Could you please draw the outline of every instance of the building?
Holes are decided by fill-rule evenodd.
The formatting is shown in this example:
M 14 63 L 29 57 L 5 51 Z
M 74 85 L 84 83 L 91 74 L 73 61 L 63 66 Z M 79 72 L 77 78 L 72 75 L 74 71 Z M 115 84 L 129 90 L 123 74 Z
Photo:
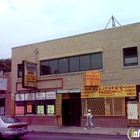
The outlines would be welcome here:
M 1 72 L 0 75 L 0 115 L 11 115 L 11 103 L 12 105 L 11 98 L 11 73 L 9 72 L 7 72 L 3 74 L 3 72 Z
M 81 126 L 85 126 L 86 116 L 85 116 L 88 108 L 92 109 L 94 126 L 119 127 L 123 127 L 130 126 L 131 123 L 135 124 L 139 124 L 138 115 L 138 109 L 139 99 L 138 94 L 140 91 L 140 78 L 139 74 L 140 70 L 140 56 L 139 58 L 140 50 L 140 23 L 136 23 L 134 24 L 98 31 L 74 36 L 58 39 L 12 48 L 12 100 L 14 103 L 12 107 L 13 108 L 12 113 L 16 115 L 21 119 L 31 124 L 60 125 Z M 83 91 L 84 85 L 83 76 L 87 71 L 100 72 L 100 86 L 85 87 L 86 91 Z M 85 96 L 88 92 L 89 89 L 92 94 Z

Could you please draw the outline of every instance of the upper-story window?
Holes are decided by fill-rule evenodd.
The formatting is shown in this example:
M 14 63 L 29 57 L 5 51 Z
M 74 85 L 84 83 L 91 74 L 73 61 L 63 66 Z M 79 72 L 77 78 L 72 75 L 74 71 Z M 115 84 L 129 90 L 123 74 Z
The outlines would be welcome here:
M 70 72 L 74 72 L 79 71 L 79 64 L 80 60 L 79 62 L 79 56 L 75 56 L 77 57 L 73 57 L 69 58 L 69 62 Z
M 80 70 L 82 71 L 86 70 L 90 70 L 90 56 L 92 55 L 83 55 L 85 56 L 80 56 Z
M 51 73 L 49 74 L 53 74 L 58 73 L 58 60 L 56 59 L 57 60 L 52 60 L 48 61 L 50 62 L 50 66 L 51 72 L 50 70 Z
M 138 56 L 137 47 L 132 47 L 128 48 L 123 48 L 123 59 L 124 65 L 123 63 L 124 67 L 129 66 L 134 66 L 138 65 Z
M 17 64 L 17 78 L 22 78 L 23 70 L 23 65 L 21 64 Z
M 40 61 L 40 75 L 45 75 L 54 74 L 70 72 L 75 72 L 88 70 L 92 70 L 103 69 L 102 52 L 98 52 L 100 53 L 95 53 L 83 55 L 74 56 L 70 57 L 61 58 L 50 60 L 44 60 Z
M 59 73 L 63 73 L 68 72 L 68 58 L 61 58 L 63 59 L 59 59 Z

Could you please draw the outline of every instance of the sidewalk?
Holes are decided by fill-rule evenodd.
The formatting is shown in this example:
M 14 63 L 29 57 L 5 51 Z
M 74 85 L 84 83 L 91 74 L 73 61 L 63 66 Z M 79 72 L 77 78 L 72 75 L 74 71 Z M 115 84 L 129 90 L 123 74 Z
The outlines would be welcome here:
M 31 132 L 39 132 L 54 133 L 70 134 L 88 134 L 92 135 L 90 134 L 101 135 L 125 135 L 126 137 L 127 133 L 127 132 L 129 128 L 110 128 L 96 127 L 93 129 L 90 128 L 85 130 L 84 127 L 74 127 L 58 126 L 53 126 L 37 125 L 29 125 L 28 127 L 28 131 Z

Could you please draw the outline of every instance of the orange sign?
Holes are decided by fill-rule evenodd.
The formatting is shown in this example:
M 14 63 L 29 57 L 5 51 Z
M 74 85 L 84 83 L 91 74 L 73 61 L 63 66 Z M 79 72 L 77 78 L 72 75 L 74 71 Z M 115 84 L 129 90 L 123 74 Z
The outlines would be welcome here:
M 136 96 L 136 86 L 134 85 L 125 85 L 121 86 L 110 86 L 94 87 L 89 87 L 85 88 L 87 87 L 81 89 L 81 98 L 94 98 L 109 97 L 125 97 Z
M 84 86 L 100 86 L 100 72 L 96 71 L 86 71 L 84 74 L 83 78 L 84 82 Z

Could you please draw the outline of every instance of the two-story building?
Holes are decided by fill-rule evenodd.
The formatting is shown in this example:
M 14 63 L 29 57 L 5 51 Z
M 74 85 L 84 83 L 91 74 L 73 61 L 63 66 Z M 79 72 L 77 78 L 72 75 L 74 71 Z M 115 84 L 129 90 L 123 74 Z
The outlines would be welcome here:
M 81 126 L 85 126 L 87 109 L 91 109 L 95 126 L 118 127 L 127 127 L 132 119 L 137 125 L 139 122 L 138 111 L 140 86 L 140 56 L 140 23 L 136 23 L 129 25 L 97 31 L 68 37 L 41 42 L 12 48 L 12 102 L 14 102 L 12 109 L 12 113 L 16 115 L 21 119 L 31 124 L 60 125 Z M 83 76 L 87 71 L 100 72 L 100 86 L 84 86 Z

